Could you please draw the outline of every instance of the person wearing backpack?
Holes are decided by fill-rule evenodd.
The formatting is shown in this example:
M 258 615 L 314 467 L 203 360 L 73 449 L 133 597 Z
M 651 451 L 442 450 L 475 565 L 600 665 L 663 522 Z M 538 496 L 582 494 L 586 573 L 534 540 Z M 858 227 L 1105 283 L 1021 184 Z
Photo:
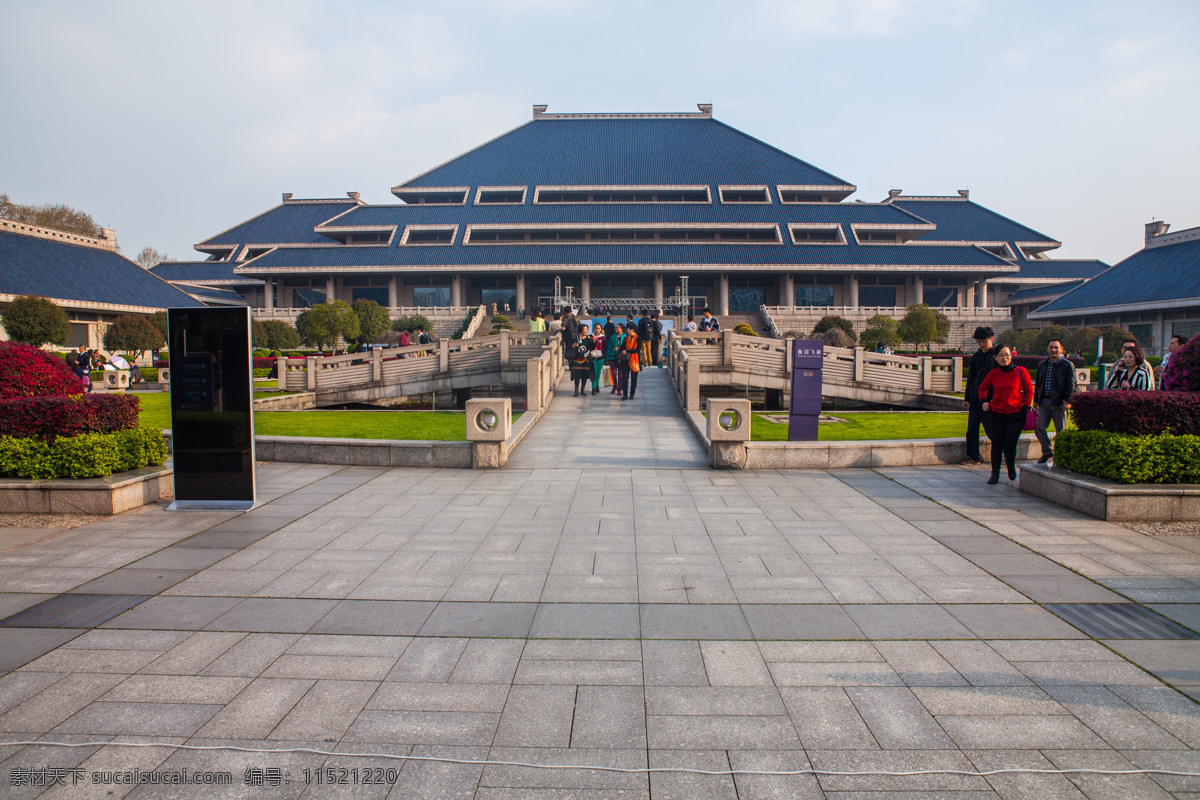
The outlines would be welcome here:
M 594 340 L 588 334 L 571 346 L 569 357 L 569 363 L 572 380 L 574 384 L 574 397 L 587 396 L 587 383 L 591 380 L 593 372 L 591 364 L 590 352 L 594 345 Z

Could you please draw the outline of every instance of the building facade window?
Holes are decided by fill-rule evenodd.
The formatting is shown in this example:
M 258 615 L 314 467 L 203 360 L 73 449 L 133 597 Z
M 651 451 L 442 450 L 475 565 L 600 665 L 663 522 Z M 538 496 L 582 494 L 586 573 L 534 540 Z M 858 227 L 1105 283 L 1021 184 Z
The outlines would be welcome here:
M 834 305 L 834 296 L 835 288 L 831 286 L 796 286 L 795 291 L 795 305 L 799 306 L 810 307 L 818 306 L 822 307 Z
M 419 286 L 413 288 L 413 305 L 417 307 L 425 307 L 429 308 L 440 307 L 448 307 L 450 303 L 450 287 Z
M 766 186 L 721 186 L 719 189 L 721 202 L 726 204 L 755 203 L 767 204 L 771 202 L 771 196 Z

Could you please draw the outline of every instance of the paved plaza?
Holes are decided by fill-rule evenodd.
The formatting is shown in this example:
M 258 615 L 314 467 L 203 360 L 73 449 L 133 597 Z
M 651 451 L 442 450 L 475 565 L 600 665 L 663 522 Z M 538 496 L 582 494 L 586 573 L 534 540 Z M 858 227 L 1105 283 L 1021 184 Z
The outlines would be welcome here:
M 1200 771 L 1200 639 L 1154 637 L 1174 623 L 1177 637 L 1200 628 L 1200 536 L 1148 536 L 1022 495 L 1012 485 L 986 486 L 986 470 L 940 467 L 774 472 L 714 472 L 680 416 L 663 371 L 649 370 L 633 402 L 603 394 L 574 399 L 565 380 L 546 416 L 500 471 L 385 469 L 275 463 L 259 466 L 260 505 L 246 513 L 170 512 L 155 506 L 65 531 L 0 530 L 0 741 L 88 742 L 87 748 L 4 744 L 0 796 L 7 798 L 647 798 L 1200 798 L 1200 776 L 1055 772 L 1076 769 Z M 125 770 L 230 773 L 224 786 L 103 784 Z M 178 745 L 309 749 L 342 755 L 178 749 Z M 1095 615 L 1117 606 L 1131 622 L 1115 629 Z M 831 774 L 930 771 L 920 776 Z M 1031 771 L 966 776 L 1007 767 Z

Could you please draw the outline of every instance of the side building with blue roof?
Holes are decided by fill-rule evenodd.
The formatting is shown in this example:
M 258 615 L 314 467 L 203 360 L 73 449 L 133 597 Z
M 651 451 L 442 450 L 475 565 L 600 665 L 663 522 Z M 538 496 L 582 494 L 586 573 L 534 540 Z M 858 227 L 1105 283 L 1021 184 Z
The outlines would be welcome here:
M 1200 226 L 1171 233 L 1169 223 L 1155 221 L 1146 225 L 1144 248 L 1105 271 L 1045 304 L 1029 315 L 1039 325 L 1055 323 L 1072 328 L 1088 327 L 1107 328 L 1116 325 L 1133 333 L 1148 354 L 1162 353 L 1172 337 L 1178 335 L 1190 338 L 1200 333 Z
M 879 203 L 847 202 L 855 185 L 713 118 L 711 106 L 701 105 L 698 112 L 643 114 L 551 114 L 537 105 L 530 121 L 392 188 L 399 204 L 370 206 L 354 192 L 342 199 L 298 199 L 287 193 L 279 205 L 196 245 L 209 261 L 160 266 L 157 273 L 177 284 L 235 291 L 263 317 L 280 318 L 326 300 L 374 299 L 398 315 L 421 307 L 459 308 L 481 304 L 511 309 L 545 307 L 567 295 L 589 307 L 712 307 L 718 315 L 757 313 L 764 306 L 787 327 L 808 325 L 824 314 L 842 314 L 861 323 L 879 311 L 901 317 L 909 304 L 923 302 L 943 308 L 962 330 L 981 324 L 1009 327 L 1008 295 L 1044 282 L 1069 283 L 1091 276 L 1083 262 L 1063 262 L 1061 277 L 1036 274 L 1058 242 L 971 202 L 965 192 L 946 198 L 905 197 L 898 190 Z
M 200 307 L 207 304 L 117 253 L 115 233 L 106 229 L 102 237 L 90 237 L 31 225 L 7 219 L 0 219 L 0 308 L 22 295 L 37 295 L 46 297 L 65 310 L 71 322 L 70 347 L 82 344 L 99 349 L 106 329 L 119 315 L 147 315 L 172 307 Z

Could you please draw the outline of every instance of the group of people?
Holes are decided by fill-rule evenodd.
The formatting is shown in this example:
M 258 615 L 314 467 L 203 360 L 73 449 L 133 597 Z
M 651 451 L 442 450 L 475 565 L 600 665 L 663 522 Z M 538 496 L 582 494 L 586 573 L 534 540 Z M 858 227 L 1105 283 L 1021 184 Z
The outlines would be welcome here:
M 574 387 L 574 396 L 587 396 L 587 384 L 591 382 L 591 395 L 598 395 L 606 367 L 611 381 L 610 394 L 619 396 L 622 401 L 634 399 L 641 370 L 651 366 L 662 368 L 661 357 L 663 328 L 657 310 L 635 322 L 633 315 L 629 313 L 625 322 L 617 322 L 610 314 L 604 324 L 596 323 L 590 328 L 577 320 L 568 308 L 564 313 L 556 313 L 547 330 L 561 337 L 562 349 L 569 366 Z
M 1071 400 L 1077 389 L 1074 365 L 1066 357 L 1063 342 L 1055 337 L 1047 343 L 1047 357 L 1038 364 L 1035 378 L 1023 367 L 1013 364 L 1013 351 L 1008 345 L 994 346 L 994 330 L 989 327 L 978 327 L 973 335 L 978 348 L 969 361 L 963 406 L 968 412 L 966 463 L 981 463 L 979 428 L 981 424 L 992 443 L 990 484 L 998 484 L 1002 462 L 1010 481 L 1016 481 L 1015 457 L 1020 433 L 1032 426 L 1041 447 L 1040 463 L 1049 462 L 1053 454 L 1048 432 L 1051 421 L 1059 433 L 1064 429 Z M 1121 342 L 1122 356 L 1105 381 L 1104 390 L 1153 390 L 1157 385 L 1153 368 L 1136 341 L 1131 339 Z M 1185 341 L 1181 335 L 1172 338 L 1169 352 L 1174 353 Z
M 66 353 L 65 362 L 68 368 L 84 383 L 85 391 L 91 391 L 90 371 L 95 370 L 131 370 L 130 381 L 136 383 L 142 381 L 142 376 L 140 368 L 119 355 L 113 355 L 107 358 L 97 350 L 88 348 L 86 344 L 82 344 Z

